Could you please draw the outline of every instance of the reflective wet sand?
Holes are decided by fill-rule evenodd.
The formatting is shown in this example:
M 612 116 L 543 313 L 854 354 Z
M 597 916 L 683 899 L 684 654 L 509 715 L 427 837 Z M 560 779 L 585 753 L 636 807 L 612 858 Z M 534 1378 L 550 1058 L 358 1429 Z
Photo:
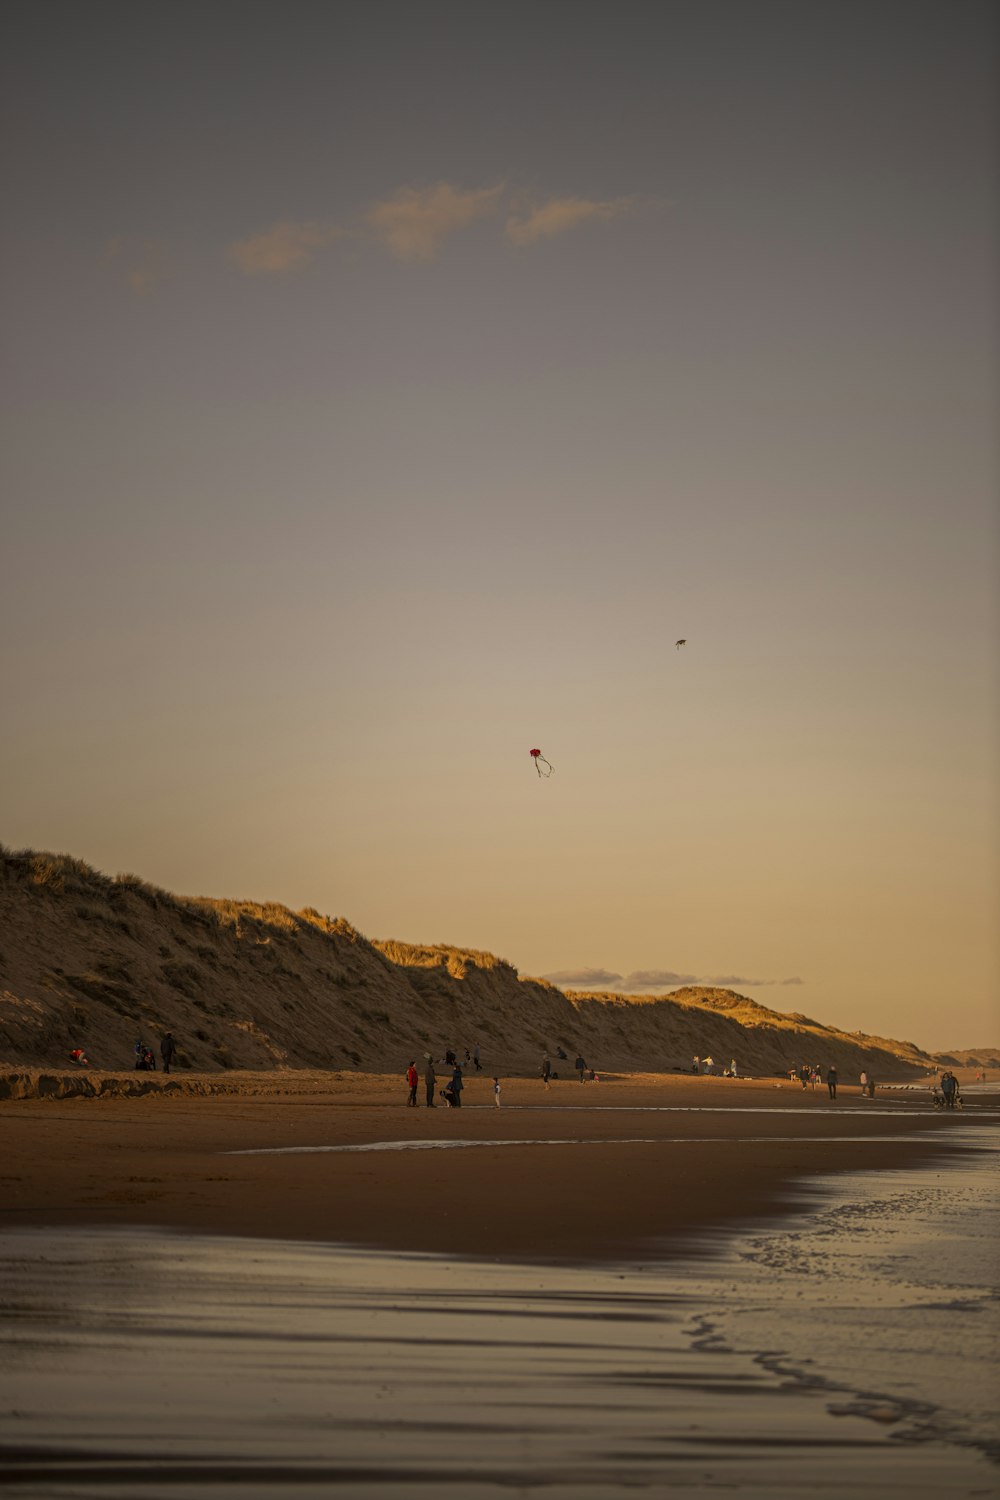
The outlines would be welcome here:
M 420 1497 L 445 1490 L 460 1496 L 698 1494 L 724 1489 L 754 1500 L 776 1495 L 871 1496 L 899 1487 L 916 1495 L 985 1496 L 996 1494 L 998 1471 L 986 1454 L 997 1435 L 984 1372 L 996 1332 L 994 1221 L 995 1132 L 977 1131 L 971 1152 L 959 1159 L 945 1149 L 932 1167 L 852 1173 L 802 1189 L 800 1210 L 784 1222 L 739 1236 L 709 1235 L 699 1258 L 594 1269 L 367 1253 L 327 1246 L 122 1230 L 19 1230 L 0 1237 L 0 1278 L 4 1300 L 0 1443 L 9 1494 L 32 1497 L 314 1495 Z

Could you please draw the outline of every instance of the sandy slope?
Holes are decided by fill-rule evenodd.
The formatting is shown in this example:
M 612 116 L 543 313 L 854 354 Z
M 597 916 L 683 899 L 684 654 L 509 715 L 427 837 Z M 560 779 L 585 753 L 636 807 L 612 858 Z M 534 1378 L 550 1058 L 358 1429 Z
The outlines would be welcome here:
M 712 1055 L 721 1067 L 735 1057 L 741 1072 L 778 1073 L 802 1062 L 836 1065 L 846 1079 L 866 1067 L 880 1078 L 911 1077 L 931 1069 L 934 1060 L 910 1043 L 840 1032 L 804 1017 L 773 1012 L 731 991 L 696 987 L 661 998 L 565 993 L 541 980 L 522 979 L 511 965 L 484 952 L 368 941 L 343 919 L 245 902 L 177 898 L 130 876 L 109 879 L 70 857 L 0 851 L 0 1062 L 16 1066 L 65 1067 L 71 1047 L 83 1045 L 96 1068 L 130 1068 L 137 1035 L 155 1045 L 168 1028 L 179 1042 L 178 1070 L 322 1068 L 396 1072 L 412 1057 L 482 1044 L 485 1067 L 508 1075 L 537 1072 L 543 1050 L 549 1049 L 557 1072 L 569 1073 L 578 1051 L 598 1070 L 689 1069 L 692 1055 Z

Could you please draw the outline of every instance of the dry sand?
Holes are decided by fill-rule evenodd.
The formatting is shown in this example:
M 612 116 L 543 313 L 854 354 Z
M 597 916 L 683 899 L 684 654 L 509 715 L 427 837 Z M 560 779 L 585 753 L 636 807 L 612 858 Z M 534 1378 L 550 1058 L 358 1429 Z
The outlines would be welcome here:
M 468 1079 L 463 1110 L 406 1108 L 404 1084 L 394 1077 L 273 1074 L 227 1076 L 227 1096 L 159 1092 L 139 1099 L 46 1099 L 0 1102 L 4 1163 L 0 1178 L 0 1226 L 142 1226 L 476 1256 L 593 1261 L 688 1252 L 692 1238 L 711 1226 L 752 1222 L 781 1211 L 792 1199 L 795 1180 L 823 1173 L 911 1165 L 941 1153 L 941 1133 L 977 1122 L 974 1108 L 946 1115 L 931 1110 L 925 1091 L 884 1090 L 872 1104 L 845 1087 L 835 1107 L 823 1091 L 765 1081 L 636 1075 L 591 1084 L 515 1079 L 504 1083 L 503 1108 L 492 1105 L 492 1084 L 485 1074 Z M 495 1143 L 484 1149 L 322 1151 L 285 1155 L 231 1153 L 299 1148 L 372 1146 L 399 1143 Z

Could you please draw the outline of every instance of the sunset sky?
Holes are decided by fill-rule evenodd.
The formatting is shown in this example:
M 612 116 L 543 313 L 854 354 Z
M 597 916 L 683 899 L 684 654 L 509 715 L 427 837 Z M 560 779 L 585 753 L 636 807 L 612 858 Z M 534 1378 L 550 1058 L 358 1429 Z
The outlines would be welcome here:
M 55 850 L 186 893 L 271 899 L 345 916 L 369 936 L 488 948 L 530 973 L 648 986 L 721 980 L 771 1006 L 944 1048 L 1000 1042 L 998 970 L 998 258 L 996 8 L 978 0 L 665 0 L 661 3 L 295 3 L 36 3 L 10 7 L 3 51 L 5 274 L 0 838 L 9 846 Z M 556 766 L 549 781 L 534 775 L 532 745 Z

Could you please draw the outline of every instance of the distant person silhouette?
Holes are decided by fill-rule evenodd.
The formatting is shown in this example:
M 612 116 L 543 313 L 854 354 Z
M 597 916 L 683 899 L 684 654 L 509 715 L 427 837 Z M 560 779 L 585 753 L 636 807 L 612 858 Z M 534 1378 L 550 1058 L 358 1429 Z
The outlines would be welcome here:
M 160 1051 L 163 1064 L 163 1070 L 165 1074 L 169 1074 L 171 1069 L 171 1064 L 176 1051 L 175 1043 L 171 1031 L 165 1033 L 160 1044 Z

